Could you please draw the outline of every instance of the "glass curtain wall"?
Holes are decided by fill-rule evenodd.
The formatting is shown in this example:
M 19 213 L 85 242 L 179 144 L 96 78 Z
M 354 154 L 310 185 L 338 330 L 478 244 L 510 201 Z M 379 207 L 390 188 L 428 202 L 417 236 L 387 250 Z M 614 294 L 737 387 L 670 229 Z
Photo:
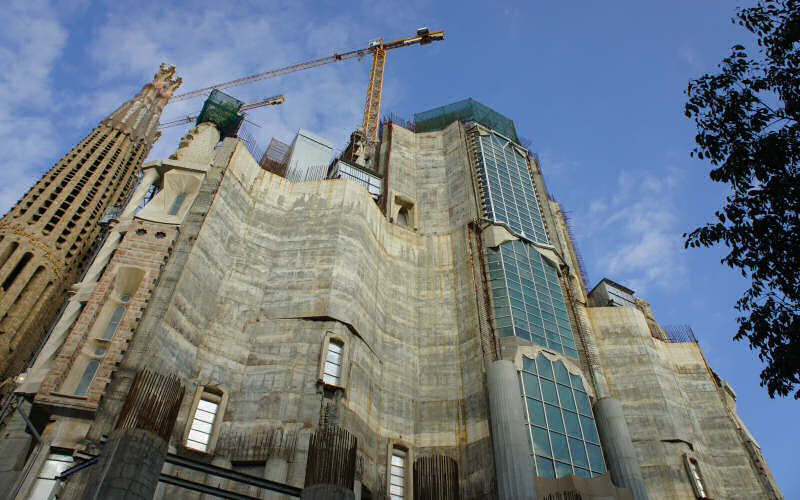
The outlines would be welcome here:
M 573 333 L 569 323 L 565 302 L 555 267 L 536 250 L 527 240 L 543 244 L 549 244 L 525 154 L 509 140 L 496 133 L 479 131 L 474 137 L 478 160 L 478 167 L 486 196 L 483 200 L 485 215 L 494 222 L 503 223 L 516 235 L 525 239 L 504 243 L 488 252 L 490 279 L 495 307 L 494 313 L 499 336 L 517 336 L 577 359 Z
M 519 240 L 509 241 L 487 251 L 487 261 L 497 334 L 502 337 L 515 336 L 574 359 L 578 358 L 574 337 L 556 267 L 537 250 L 535 244 L 550 245 L 527 162 L 526 153 L 500 134 L 476 127 L 473 137 L 484 194 L 483 205 L 485 216 L 493 222 L 504 224 Z M 537 476 L 552 478 L 573 474 L 584 477 L 598 476 L 606 472 L 603 456 L 589 398 L 581 376 L 569 372 L 563 361 L 553 362 L 540 353 L 535 360 L 523 356 L 523 368 L 519 373 L 520 392 L 523 400 L 531 453 Z

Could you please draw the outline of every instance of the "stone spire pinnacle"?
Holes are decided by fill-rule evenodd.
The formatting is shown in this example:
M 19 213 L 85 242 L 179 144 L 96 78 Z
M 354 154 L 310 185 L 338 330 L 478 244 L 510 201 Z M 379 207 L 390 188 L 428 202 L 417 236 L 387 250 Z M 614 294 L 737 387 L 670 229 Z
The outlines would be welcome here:
M 150 148 L 160 135 L 158 127 L 162 110 L 182 82 L 182 78 L 175 76 L 175 66 L 161 63 L 159 70 L 155 74 L 153 80 L 145 85 L 139 93 L 108 116 L 103 122 L 117 129 L 130 134 L 132 139 L 136 141 L 144 141 Z

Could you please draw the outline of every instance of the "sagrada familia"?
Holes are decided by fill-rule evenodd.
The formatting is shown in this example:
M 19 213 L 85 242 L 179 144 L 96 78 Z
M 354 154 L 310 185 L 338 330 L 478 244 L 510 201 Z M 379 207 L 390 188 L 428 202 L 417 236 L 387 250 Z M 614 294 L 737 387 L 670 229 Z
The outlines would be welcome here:
M 520 144 L 513 121 L 472 98 L 416 114 L 414 124 L 385 119 L 377 144 L 356 129 L 346 150 L 331 158 L 330 143 L 302 129 L 291 146 L 274 141 L 265 154 L 256 156 L 238 136 L 241 102 L 215 90 L 195 123 L 167 159 L 144 162 L 158 136 L 162 110 L 180 83 L 174 68 L 162 65 L 152 81 L 105 119 L 36 182 L 0 221 L 0 370 L 4 378 L 0 420 L 0 489 L 13 499 L 289 498 L 324 499 L 782 499 L 758 445 L 737 414 L 735 391 L 709 366 L 692 334 L 661 328 L 647 302 L 623 285 L 606 278 L 589 289 L 561 206 L 548 195 L 536 156 Z

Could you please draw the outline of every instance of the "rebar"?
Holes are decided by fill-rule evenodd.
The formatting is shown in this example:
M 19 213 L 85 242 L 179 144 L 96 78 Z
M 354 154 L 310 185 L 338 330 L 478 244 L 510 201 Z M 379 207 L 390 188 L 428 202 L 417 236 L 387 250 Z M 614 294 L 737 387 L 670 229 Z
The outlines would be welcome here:
M 184 394 L 185 390 L 177 377 L 173 375 L 165 376 L 145 369 L 140 371 L 134 379 L 116 425 L 116 429 L 141 429 L 151 431 L 165 440 L 169 441 Z
M 306 487 L 318 484 L 327 484 L 352 489 L 355 477 L 357 442 L 356 437 L 343 428 L 335 426 L 325 426 L 316 431 L 310 438 L 305 483 Z
M 458 466 L 456 460 L 451 457 L 443 455 L 434 455 L 419 458 L 415 460 L 413 468 L 414 498 L 418 500 L 460 500 Z

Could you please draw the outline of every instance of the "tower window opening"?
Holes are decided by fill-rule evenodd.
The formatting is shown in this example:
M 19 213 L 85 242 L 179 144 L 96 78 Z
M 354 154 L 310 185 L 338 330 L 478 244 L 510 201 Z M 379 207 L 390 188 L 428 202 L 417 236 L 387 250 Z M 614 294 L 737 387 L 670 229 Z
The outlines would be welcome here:
M 86 396 L 90 385 L 94 377 L 99 366 L 99 361 L 95 360 L 90 360 L 87 364 L 75 390 L 74 394 L 78 396 Z
M 340 385 L 341 381 L 342 366 L 343 360 L 344 346 L 342 342 L 337 340 L 331 340 L 328 344 L 327 354 L 323 372 L 323 382 L 332 385 Z
M 192 423 L 186 441 L 186 447 L 192 449 L 203 452 L 208 451 L 210 441 L 221 399 L 219 396 L 208 391 L 204 390 L 192 417 Z
M 405 495 L 407 472 L 407 451 L 399 446 L 395 446 L 392 451 L 390 466 L 390 474 L 389 491 L 391 500 L 403 500 L 407 497 Z
M 186 193 L 179 193 L 175 198 L 167 214 L 172 216 L 177 215 L 186 198 Z
M 110 319 L 101 337 L 102 339 L 107 340 L 112 339 L 118 328 L 125 313 L 126 309 L 126 305 L 118 305 L 114 310 Z
M 26 252 L 22 257 L 14 268 L 4 281 L 1 288 L 5 291 L 8 291 L 15 281 L 16 279 L 23 270 L 32 257 L 32 253 Z

